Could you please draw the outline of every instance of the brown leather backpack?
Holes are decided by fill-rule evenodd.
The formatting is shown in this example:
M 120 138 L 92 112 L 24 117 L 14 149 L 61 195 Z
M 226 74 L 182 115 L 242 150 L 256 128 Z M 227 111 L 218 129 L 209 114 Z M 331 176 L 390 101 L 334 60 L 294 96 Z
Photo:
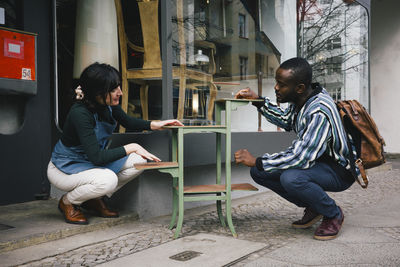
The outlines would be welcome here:
M 358 183 L 364 188 L 367 188 L 368 184 L 368 178 L 365 171 L 367 169 L 381 165 L 385 162 L 384 151 L 383 146 L 385 145 L 385 141 L 380 134 L 374 121 L 365 108 L 356 100 L 343 100 L 336 102 L 344 127 L 355 148 L 357 154 L 356 159 L 350 157 L 351 168 L 353 175 Z M 355 171 L 355 164 L 359 168 L 362 181 L 358 176 Z

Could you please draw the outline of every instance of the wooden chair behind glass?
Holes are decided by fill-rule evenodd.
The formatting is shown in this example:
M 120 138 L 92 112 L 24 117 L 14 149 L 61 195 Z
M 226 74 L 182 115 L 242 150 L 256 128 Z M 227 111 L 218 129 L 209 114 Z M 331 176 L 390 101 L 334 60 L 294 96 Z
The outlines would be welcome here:
M 128 38 L 126 34 L 121 0 L 115 0 L 117 19 L 120 51 L 121 65 L 122 87 L 123 94 L 121 106 L 124 111 L 128 112 L 129 80 L 134 83 L 140 85 L 140 103 L 142 111 L 142 119 L 149 119 L 148 108 L 148 97 L 149 81 L 162 80 L 162 66 L 159 37 L 158 0 L 151 0 L 145 1 L 141 0 L 137 0 L 141 23 L 143 46 L 132 43 Z M 212 120 L 214 106 L 214 102 L 216 95 L 216 87 L 213 82 L 213 75 L 215 72 L 214 56 L 215 52 L 215 45 L 206 41 L 194 42 L 197 46 L 212 50 L 210 53 L 211 57 L 210 62 L 211 66 L 207 72 L 197 69 L 187 67 L 186 62 L 186 47 L 184 33 L 183 0 L 177 0 L 177 14 L 178 36 L 180 51 L 179 66 L 173 66 L 173 79 L 179 80 L 179 99 L 178 104 L 177 119 L 183 119 L 185 98 L 185 90 L 187 86 L 196 88 L 196 84 L 207 84 L 210 88 L 210 98 L 207 115 L 209 120 Z M 128 68 L 128 47 L 134 51 L 143 53 L 143 65 L 139 68 Z

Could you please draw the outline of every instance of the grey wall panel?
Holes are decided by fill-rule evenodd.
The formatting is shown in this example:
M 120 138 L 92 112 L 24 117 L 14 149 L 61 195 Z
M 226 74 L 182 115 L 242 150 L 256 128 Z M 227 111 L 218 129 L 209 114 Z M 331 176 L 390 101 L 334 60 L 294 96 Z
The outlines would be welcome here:
M 0 176 L 0 205 L 34 200 L 36 195 L 49 191 L 49 185 L 46 174 L 47 164 L 50 157 L 51 149 L 51 130 L 52 126 L 51 93 L 52 88 L 50 84 L 51 70 L 51 45 L 50 27 L 51 14 L 50 10 L 51 6 L 51 1 L 47 0 L 41 0 L 33 1 L 23 0 L 24 28 L 23 30 L 38 34 L 37 43 L 37 94 L 28 99 L 24 113 L 23 124 L 21 128 L 17 133 L 8 135 L 0 134 L 0 167 L 1 171 Z
M 140 217 L 144 219 L 162 215 L 170 214 L 172 206 L 172 180 L 169 175 L 154 170 L 142 172 L 142 174 L 119 191 L 115 193 L 112 199 L 113 206 L 120 210 L 136 211 Z M 186 185 L 207 184 L 215 183 L 215 134 L 190 134 L 185 137 L 185 164 L 184 177 Z M 266 152 L 270 153 L 277 152 L 288 147 L 295 137 L 293 133 L 278 132 L 232 133 L 232 153 L 238 149 L 245 148 L 258 157 Z M 164 160 L 169 159 L 170 151 L 170 135 L 167 130 L 160 132 L 153 132 L 145 134 L 117 134 L 113 136 L 113 146 L 120 145 L 129 142 L 137 142 Z M 249 173 L 250 168 L 232 163 L 232 183 L 240 183 L 249 182 L 259 188 L 260 192 L 268 190 L 255 184 L 252 180 Z M 185 208 L 190 208 L 210 204 L 212 202 L 191 202 L 185 204 Z M 234 192 L 232 196 L 234 199 L 258 192 Z M 222 170 L 224 174 L 224 164 Z

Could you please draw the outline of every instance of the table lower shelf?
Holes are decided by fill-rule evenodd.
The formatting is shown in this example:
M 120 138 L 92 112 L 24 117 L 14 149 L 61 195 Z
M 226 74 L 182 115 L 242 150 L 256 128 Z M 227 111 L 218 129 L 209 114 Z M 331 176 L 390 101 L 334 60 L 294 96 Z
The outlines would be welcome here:
M 142 170 L 159 169 L 174 168 L 178 168 L 178 163 L 176 162 L 148 162 L 144 163 L 139 163 L 134 165 L 137 170 Z

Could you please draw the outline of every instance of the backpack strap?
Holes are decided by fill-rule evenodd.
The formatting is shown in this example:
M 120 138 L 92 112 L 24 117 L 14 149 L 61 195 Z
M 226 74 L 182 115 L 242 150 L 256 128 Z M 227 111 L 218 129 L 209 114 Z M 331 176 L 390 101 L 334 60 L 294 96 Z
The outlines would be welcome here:
M 369 179 L 363 166 L 361 158 L 359 158 L 356 160 L 354 160 L 354 156 L 352 152 L 352 146 L 349 140 L 348 136 L 346 136 L 347 145 L 348 145 L 350 152 L 350 156 L 349 158 L 351 170 L 350 170 L 355 180 L 359 183 L 362 188 L 366 188 L 368 187 Z M 360 171 L 360 175 L 362 179 L 362 181 L 356 171 L 356 164 Z

